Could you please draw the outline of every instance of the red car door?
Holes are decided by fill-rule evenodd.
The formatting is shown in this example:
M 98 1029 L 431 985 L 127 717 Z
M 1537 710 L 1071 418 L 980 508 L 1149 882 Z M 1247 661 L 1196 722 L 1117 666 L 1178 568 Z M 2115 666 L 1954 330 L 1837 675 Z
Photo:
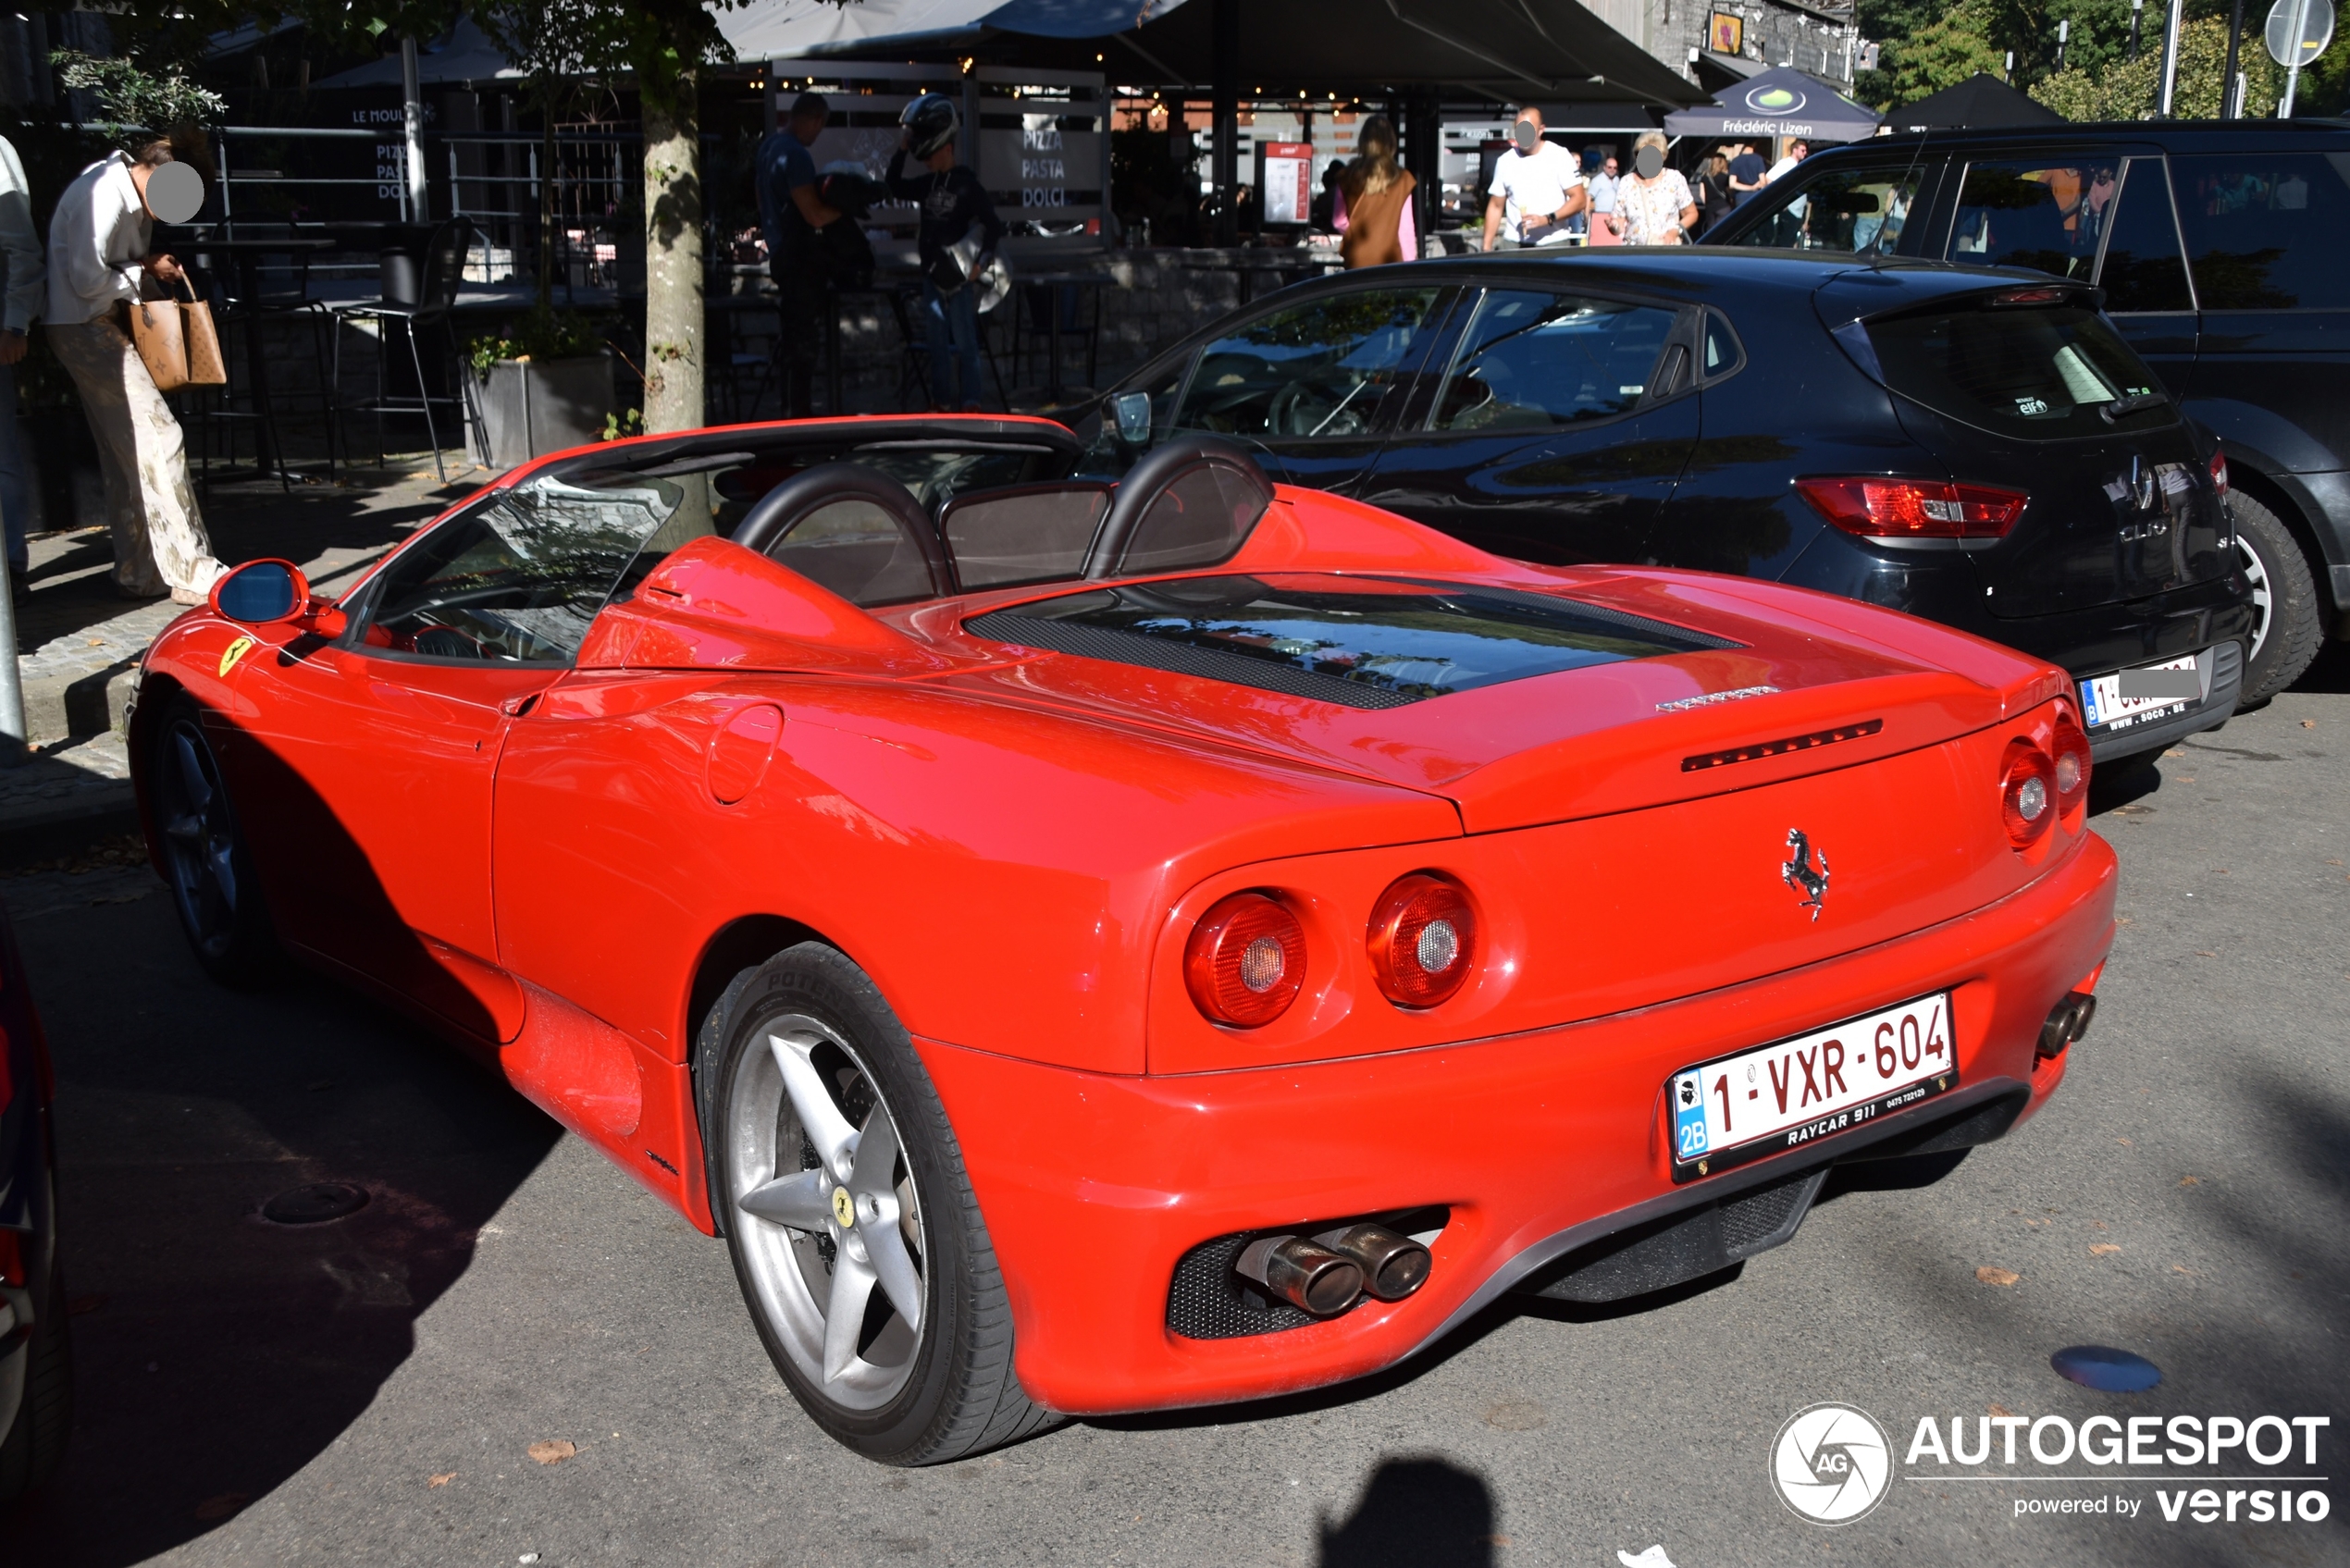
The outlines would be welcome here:
M 281 935 L 396 993 L 485 1042 L 511 1041 L 522 1024 L 522 990 L 499 965 L 491 896 L 491 809 L 495 773 L 509 723 L 570 668 L 588 624 L 666 510 L 558 488 L 524 486 L 451 515 L 396 556 L 347 602 L 351 626 L 334 644 L 289 648 L 277 658 L 269 697 L 238 718 L 229 765 L 241 776 L 240 792 L 266 819 L 250 836 Z

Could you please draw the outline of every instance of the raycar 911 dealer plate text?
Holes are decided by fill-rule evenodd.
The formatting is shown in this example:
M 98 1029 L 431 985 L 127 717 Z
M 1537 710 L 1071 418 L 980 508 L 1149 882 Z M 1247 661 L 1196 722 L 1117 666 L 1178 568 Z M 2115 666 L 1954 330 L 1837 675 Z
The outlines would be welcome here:
M 1676 1181 L 1712 1173 L 1857 1128 L 1878 1116 L 1943 1093 L 1958 1083 L 1948 993 L 1941 993 L 1810 1034 L 1722 1058 L 1676 1074 L 1669 1086 L 1674 1119 L 1674 1175 Z

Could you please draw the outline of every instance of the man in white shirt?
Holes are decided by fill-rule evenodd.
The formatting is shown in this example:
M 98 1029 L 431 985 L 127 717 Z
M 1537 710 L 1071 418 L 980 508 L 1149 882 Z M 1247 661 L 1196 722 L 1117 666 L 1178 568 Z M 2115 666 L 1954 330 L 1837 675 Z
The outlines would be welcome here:
M 17 414 L 16 367 L 28 352 L 31 322 L 42 313 L 46 286 L 42 247 L 32 220 L 28 182 L 17 152 L 5 138 L 0 138 L 0 264 L 4 303 L 0 303 L 0 519 L 4 519 L 6 558 L 11 593 L 19 602 L 26 597 L 28 488 L 22 463 Z
M 1514 127 L 1514 146 L 1497 161 L 1484 222 L 1483 249 L 1495 250 L 1497 232 L 1505 228 L 1513 242 L 1540 245 L 1565 243 L 1568 235 L 1563 220 L 1584 209 L 1588 198 L 1583 177 L 1573 153 L 1542 138 L 1542 116 L 1537 107 L 1520 109 Z M 1528 226 L 1557 225 L 1528 239 L 1526 232 Z
M 49 230 L 46 327 L 53 352 L 73 377 L 99 450 L 115 555 L 113 581 L 124 597 L 148 599 L 168 592 L 175 603 L 201 604 L 224 568 L 214 557 L 189 478 L 181 428 L 151 377 L 129 333 L 129 311 L 147 276 L 168 287 L 184 277 L 172 256 L 150 253 L 152 215 L 145 203 L 148 182 L 156 168 L 174 161 L 168 143 L 156 141 L 134 155 L 118 152 L 85 169 L 59 198 Z
M 1795 168 L 1808 154 L 1808 142 L 1799 139 L 1789 142 L 1786 155 L 1771 167 L 1764 178 L 1764 184 L 1772 183 Z

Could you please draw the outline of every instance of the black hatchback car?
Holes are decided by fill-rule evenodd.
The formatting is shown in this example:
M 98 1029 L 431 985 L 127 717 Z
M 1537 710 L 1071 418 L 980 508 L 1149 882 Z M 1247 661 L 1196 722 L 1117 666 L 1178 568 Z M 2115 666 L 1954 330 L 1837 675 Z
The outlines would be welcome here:
M 2048 125 L 2009 130 L 1886 137 L 1821 154 L 1733 213 L 1705 242 L 2019 265 L 2099 286 L 2112 321 L 2194 418 L 2220 438 L 2230 464 L 2237 547 L 2255 586 L 2258 615 L 2250 642 L 2244 698 L 2255 702 L 2293 683 L 2329 634 L 2350 637 L 2350 128 L 2338 121 L 2247 121 Z
M 1353 494 L 1504 555 L 1554 563 L 1651 562 L 1766 577 L 1911 611 L 2040 655 L 2073 673 L 2099 759 L 2149 751 L 2233 713 L 2255 613 L 2220 500 L 2225 467 L 2097 309 L 2089 287 L 2010 270 L 1691 249 L 1602 252 L 1558 257 L 1521 252 L 1383 267 L 1297 286 L 1193 337 L 1105 396 L 1087 464 L 1114 474 L 1156 439 L 1212 431 L 1246 442 L 1275 478 Z

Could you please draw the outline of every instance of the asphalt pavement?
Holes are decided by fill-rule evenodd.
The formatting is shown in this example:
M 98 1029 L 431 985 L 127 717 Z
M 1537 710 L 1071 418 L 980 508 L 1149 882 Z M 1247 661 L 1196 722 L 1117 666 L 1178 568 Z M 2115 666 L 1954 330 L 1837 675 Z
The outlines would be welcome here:
M 2051 1107 L 2012 1138 L 1969 1154 L 1837 1177 L 1792 1243 L 1712 1281 L 1608 1310 L 1508 1303 L 1409 1366 L 1308 1398 L 1156 1417 L 1071 1424 L 991 1456 L 911 1474 L 872 1466 L 829 1443 L 799 1413 L 757 1346 L 724 1254 L 595 1154 L 416 1028 L 319 980 L 244 995 L 213 988 L 191 962 L 153 872 L 106 854 L 3 881 L 53 1043 L 80 1411 L 62 1479 L 0 1534 L 6 1564 L 905 1564 L 1724 1565 L 1760 1563 L 2325 1564 L 2349 1562 L 2350 1256 L 2350 658 L 2336 647 L 2301 688 L 2097 792 L 2097 827 L 2120 851 L 2121 926 L 2096 1023 Z M 2022 1416 L 2025 1443 L 2095 1416 L 2315 1417 L 2316 1463 L 2054 1464 L 1911 1461 L 1919 1424 Z M 1869 1413 L 1892 1442 L 1881 1504 L 1834 1529 L 1799 1519 L 1772 1483 L 1776 1435 L 1799 1410 L 1834 1400 Z M 2253 1475 L 2287 1488 L 2324 1520 L 2195 1522 L 2186 1477 Z M 2084 1341 L 2134 1351 L 2162 1370 L 2151 1392 L 2102 1394 L 2058 1378 L 2050 1353 Z M 368 1205 L 329 1225 L 277 1227 L 255 1213 L 273 1193 L 325 1179 L 364 1186 Z

